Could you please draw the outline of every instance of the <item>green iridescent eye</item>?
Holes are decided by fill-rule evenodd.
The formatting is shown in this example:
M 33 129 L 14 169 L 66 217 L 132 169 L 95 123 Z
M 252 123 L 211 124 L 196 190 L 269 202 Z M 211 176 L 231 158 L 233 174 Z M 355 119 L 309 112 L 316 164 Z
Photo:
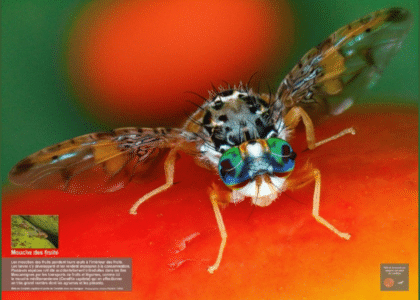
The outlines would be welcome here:
M 218 168 L 220 177 L 227 186 L 231 186 L 239 184 L 249 179 L 249 174 L 247 170 L 247 164 L 245 164 L 240 151 L 238 147 L 232 147 L 223 154 L 220 158 Z
M 275 173 L 283 173 L 292 171 L 294 168 L 294 163 L 296 155 L 293 151 L 289 143 L 284 140 L 277 138 L 271 138 L 266 141 L 271 151 L 271 158 L 275 161 L 271 163 Z
M 241 161 L 242 163 L 242 159 L 240 151 L 238 147 L 233 147 L 224 152 L 224 153 L 221 158 L 221 162 L 224 159 L 229 159 L 229 160 L 232 164 L 234 166 L 238 165 Z

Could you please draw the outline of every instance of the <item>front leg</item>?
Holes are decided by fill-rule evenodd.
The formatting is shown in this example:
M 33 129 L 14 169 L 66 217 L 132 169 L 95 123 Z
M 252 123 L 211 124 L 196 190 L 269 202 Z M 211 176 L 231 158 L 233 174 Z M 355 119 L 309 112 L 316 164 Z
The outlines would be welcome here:
M 219 206 L 220 196 L 219 192 L 214 183 L 213 182 L 213 186 L 210 192 L 210 198 L 215 215 L 218 226 L 222 241 L 221 242 L 218 253 L 216 261 L 213 265 L 208 268 L 208 272 L 212 274 L 219 267 L 222 257 L 224 249 L 226 245 L 227 238 L 227 234 Z
M 159 187 L 153 190 L 142 197 L 132 206 L 130 210 L 130 214 L 135 215 L 137 214 L 137 208 L 144 202 L 155 195 L 156 195 L 164 191 L 173 185 L 174 179 L 174 173 L 176 157 L 177 150 L 178 149 L 174 148 L 169 153 L 165 160 L 164 165 L 165 175 L 166 179 L 166 183 Z
M 313 196 L 313 203 L 312 214 L 316 221 L 320 223 L 332 231 L 340 237 L 344 239 L 349 240 L 351 236 L 347 233 L 340 231 L 336 228 L 319 214 L 320 206 L 321 177 L 321 174 L 319 170 L 315 168 L 309 167 L 311 169 L 306 171 L 303 178 L 296 178 L 288 182 L 289 189 L 294 190 L 302 188 L 315 181 L 315 186 Z
M 345 239 L 348 240 L 350 239 L 351 235 L 340 231 L 331 224 L 325 219 L 319 215 L 320 201 L 321 176 L 321 172 L 317 169 L 313 169 L 312 172 L 313 177 L 315 181 L 315 186 L 313 198 L 313 207 L 312 214 L 316 220 L 317 221 L 322 224 L 335 233 L 340 237 Z
M 300 120 L 302 120 L 304 124 L 305 128 L 308 147 L 311 150 L 321 145 L 336 139 L 340 137 L 349 133 L 353 135 L 356 133 L 353 127 L 348 128 L 326 139 L 316 142 L 315 141 L 314 125 L 311 119 L 304 109 L 298 106 L 294 106 L 296 107 L 291 108 L 284 118 L 285 123 L 287 127 L 293 129 L 299 124 Z

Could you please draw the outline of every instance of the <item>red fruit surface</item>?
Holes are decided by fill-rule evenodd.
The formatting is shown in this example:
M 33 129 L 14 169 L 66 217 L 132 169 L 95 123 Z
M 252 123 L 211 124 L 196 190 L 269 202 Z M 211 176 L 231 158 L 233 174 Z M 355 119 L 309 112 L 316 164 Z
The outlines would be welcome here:
M 8 190 L 3 194 L 2 249 L 4 257 L 10 257 L 10 216 L 14 214 L 59 214 L 59 257 L 131 257 L 133 262 L 133 288 L 131 292 L 3 292 L 3 299 L 246 299 L 418 299 L 418 108 L 374 105 L 366 108 L 356 107 L 341 115 L 330 119 L 316 128 L 317 139 L 323 139 L 353 125 L 357 135 L 348 135 L 311 151 L 302 151 L 307 147 L 299 130 L 291 143 L 297 153 L 296 173 L 308 161 L 322 173 L 321 202 L 320 214 L 339 229 L 353 235 L 349 241 L 343 240 L 315 221 L 311 215 L 312 205 L 313 183 L 299 190 L 285 192 L 271 205 L 264 208 L 254 207 L 247 201 L 226 207 L 222 212 L 228 235 L 227 246 L 219 269 L 213 274 L 207 273 L 207 267 L 214 262 L 221 241 L 207 191 L 212 182 L 222 183 L 217 176 L 195 165 L 191 158 L 183 154 L 176 163 L 175 186 L 140 205 L 137 216 L 127 214 L 131 206 L 141 196 L 164 182 L 163 176 L 149 183 L 141 184 L 131 183 L 126 189 L 110 194 L 69 195 L 59 191 Z M 409 263 L 409 292 L 380 292 L 380 263 Z

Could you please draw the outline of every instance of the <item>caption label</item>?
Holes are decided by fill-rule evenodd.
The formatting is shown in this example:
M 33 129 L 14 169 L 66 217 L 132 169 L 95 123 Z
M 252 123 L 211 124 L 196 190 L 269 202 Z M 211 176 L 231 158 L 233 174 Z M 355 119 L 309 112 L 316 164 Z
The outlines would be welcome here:
M 2 258 L 2 285 L 4 291 L 131 291 L 132 287 L 132 263 L 131 258 Z

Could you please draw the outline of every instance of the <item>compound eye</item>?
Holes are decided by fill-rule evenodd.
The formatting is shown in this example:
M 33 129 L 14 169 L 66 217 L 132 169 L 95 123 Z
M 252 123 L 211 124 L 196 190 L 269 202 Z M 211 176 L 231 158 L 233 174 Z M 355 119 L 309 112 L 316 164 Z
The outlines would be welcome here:
M 232 188 L 236 185 L 240 184 L 248 180 L 249 180 L 249 174 L 246 162 L 242 158 L 241 153 L 238 147 L 233 147 L 228 150 L 224 152 L 219 161 L 218 170 L 221 178 L 225 185 Z
M 286 173 L 290 172 L 294 169 L 296 154 L 292 149 L 289 143 L 284 140 L 277 138 L 271 138 L 266 141 L 271 151 L 270 156 L 272 162 L 271 163 L 273 167 L 275 173 Z
M 281 150 L 282 156 L 289 157 L 292 152 L 292 151 L 291 147 L 287 144 L 284 144 L 283 146 L 282 144 L 282 152 Z

